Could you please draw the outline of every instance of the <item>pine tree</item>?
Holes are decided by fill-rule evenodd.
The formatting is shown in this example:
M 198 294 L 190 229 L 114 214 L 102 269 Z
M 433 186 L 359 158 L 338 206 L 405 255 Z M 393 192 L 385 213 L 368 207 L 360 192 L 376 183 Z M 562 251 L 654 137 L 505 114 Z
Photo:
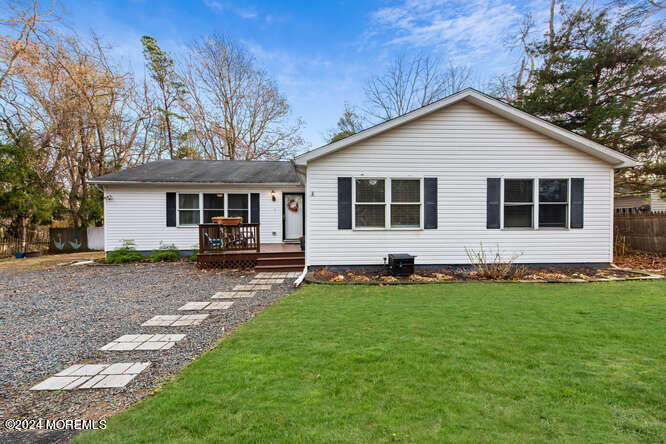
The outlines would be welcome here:
M 642 161 L 644 166 L 628 170 L 621 170 L 616 173 L 616 190 L 631 191 L 644 191 L 655 188 L 664 190 L 666 126 L 666 61 L 664 55 L 664 27 L 659 25 L 652 27 L 644 25 L 649 18 L 649 12 L 634 10 L 595 10 L 585 7 L 573 12 L 563 11 L 563 20 L 560 28 L 547 34 L 543 40 L 527 45 L 528 54 L 537 61 L 529 82 L 516 88 L 516 106 L 613 149 Z
M 174 159 L 176 155 L 174 148 L 174 131 L 172 118 L 179 116 L 173 110 L 178 99 L 182 94 L 182 85 L 178 80 L 173 70 L 174 62 L 172 58 L 164 51 L 159 46 L 154 38 L 150 36 L 143 36 L 141 39 L 144 49 L 144 56 L 148 64 L 151 76 L 156 83 L 160 93 L 160 111 L 163 117 L 163 125 L 166 132 L 167 141 L 169 148 L 170 158 Z

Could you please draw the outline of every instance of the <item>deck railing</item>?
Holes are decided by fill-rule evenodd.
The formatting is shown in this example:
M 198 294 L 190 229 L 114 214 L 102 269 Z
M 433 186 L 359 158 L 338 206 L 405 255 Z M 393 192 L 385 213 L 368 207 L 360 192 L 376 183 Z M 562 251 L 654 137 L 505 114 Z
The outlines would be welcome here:
M 260 253 L 260 232 L 258 223 L 250 223 L 233 226 L 228 226 L 217 224 L 199 224 L 199 253 L 223 253 L 229 251 L 253 250 Z

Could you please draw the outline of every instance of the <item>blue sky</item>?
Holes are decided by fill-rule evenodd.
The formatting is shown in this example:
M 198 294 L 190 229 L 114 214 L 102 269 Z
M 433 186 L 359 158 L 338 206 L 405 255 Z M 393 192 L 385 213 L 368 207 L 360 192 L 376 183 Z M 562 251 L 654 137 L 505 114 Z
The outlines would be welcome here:
M 346 102 L 363 106 L 363 82 L 374 73 L 379 73 L 396 53 L 426 52 L 441 58 L 442 62 L 468 66 L 472 70 L 474 85 L 482 87 L 498 73 L 511 71 L 517 55 L 506 49 L 506 40 L 514 31 L 524 11 L 529 8 L 537 11 L 537 18 L 547 12 L 548 1 L 515 2 L 503 0 L 487 0 L 301 1 L 216 0 L 166 1 L 135 0 L 115 1 L 63 0 L 68 22 L 82 35 L 92 29 L 112 46 L 117 60 L 139 72 L 144 71 L 140 37 L 145 34 L 155 37 L 161 46 L 178 57 L 189 42 L 203 34 L 221 32 L 244 43 L 257 60 L 276 81 L 291 105 L 294 117 L 301 117 L 305 122 L 303 134 L 311 147 L 323 144 L 325 132 L 334 126 Z

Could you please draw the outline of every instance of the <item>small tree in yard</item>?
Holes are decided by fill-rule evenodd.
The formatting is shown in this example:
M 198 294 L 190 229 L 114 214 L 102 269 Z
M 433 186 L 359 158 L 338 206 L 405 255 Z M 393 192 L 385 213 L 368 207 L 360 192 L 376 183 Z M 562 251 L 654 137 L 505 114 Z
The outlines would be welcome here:
M 26 136 L 21 135 L 14 141 L 0 145 L 0 207 L 0 218 L 9 221 L 9 231 L 20 237 L 23 251 L 26 250 L 27 234 L 28 228 L 37 224 L 46 224 L 50 222 L 59 204 L 60 195 L 49 185 L 51 181 L 42 176 L 44 169 L 40 167 L 44 156 L 43 152 L 34 148 Z

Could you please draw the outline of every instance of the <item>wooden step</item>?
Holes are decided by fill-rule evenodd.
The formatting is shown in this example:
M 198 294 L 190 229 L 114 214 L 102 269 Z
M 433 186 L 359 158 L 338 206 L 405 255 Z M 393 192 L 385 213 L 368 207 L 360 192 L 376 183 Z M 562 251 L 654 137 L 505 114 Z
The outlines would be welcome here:
M 300 255 L 291 255 L 289 256 L 261 256 L 257 258 L 257 265 L 299 265 L 304 266 L 305 260 L 304 256 Z
M 303 271 L 304 267 L 304 263 L 303 265 L 258 265 L 254 268 L 256 272 L 286 272 L 299 271 L 297 272 Z

